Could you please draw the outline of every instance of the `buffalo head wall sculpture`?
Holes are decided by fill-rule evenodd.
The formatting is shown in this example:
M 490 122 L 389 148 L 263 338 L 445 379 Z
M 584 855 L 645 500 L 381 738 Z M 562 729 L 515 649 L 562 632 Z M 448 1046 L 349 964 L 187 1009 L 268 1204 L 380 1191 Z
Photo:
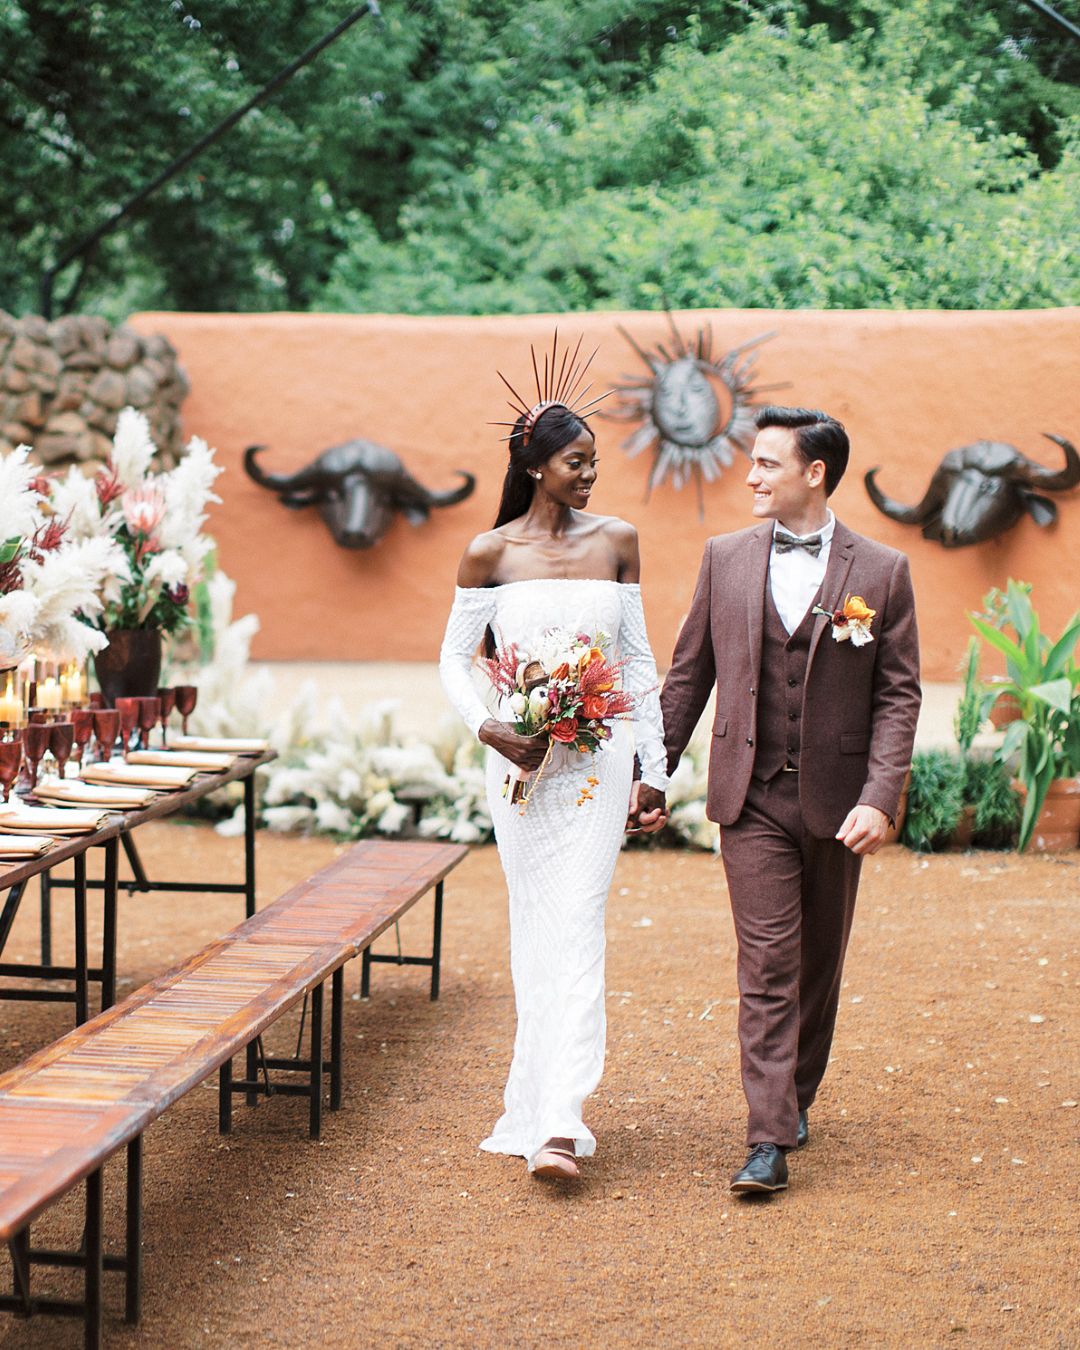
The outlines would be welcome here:
M 1026 511 L 1042 527 L 1057 520 L 1057 504 L 1040 493 L 1068 490 L 1080 484 L 1080 456 L 1072 444 L 1064 438 L 1046 434 L 1065 451 L 1065 468 L 1053 471 L 1024 456 L 1018 449 L 1005 443 L 982 441 L 948 452 L 941 461 L 920 504 L 907 507 L 887 497 L 875 484 L 876 467 L 865 474 L 866 489 L 875 505 L 890 518 L 901 523 L 921 525 L 921 535 L 950 549 L 983 542 L 1010 529 Z
M 439 493 L 427 489 L 410 475 L 398 455 L 386 447 L 361 440 L 352 440 L 325 450 L 308 466 L 292 474 L 273 474 L 263 471 L 256 458 L 266 447 L 254 444 L 244 451 L 244 469 L 257 484 L 277 492 L 282 503 L 293 510 L 315 505 L 339 546 L 352 549 L 369 549 L 384 535 L 398 511 L 413 524 L 423 523 L 434 508 L 450 506 L 465 500 L 475 489 L 474 475 L 458 470 L 464 481 L 460 487 Z

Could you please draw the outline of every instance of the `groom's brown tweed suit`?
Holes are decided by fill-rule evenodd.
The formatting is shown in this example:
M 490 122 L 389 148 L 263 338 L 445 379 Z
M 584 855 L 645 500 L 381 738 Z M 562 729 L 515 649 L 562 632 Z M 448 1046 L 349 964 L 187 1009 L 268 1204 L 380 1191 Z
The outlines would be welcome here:
M 768 581 L 773 522 L 708 541 L 692 603 L 661 696 L 670 772 L 678 761 L 716 684 L 716 712 L 712 730 L 707 812 L 721 827 L 722 850 L 739 947 L 740 1033 L 743 1084 L 749 1107 L 748 1143 L 769 1142 L 790 1148 L 796 1143 L 797 1111 L 811 1105 L 826 1067 L 835 1021 L 842 967 L 857 891 L 860 859 L 833 837 L 856 803 L 869 804 L 893 818 L 910 759 L 921 696 L 914 601 L 906 557 L 837 523 L 822 588 L 815 603 L 832 612 L 850 592 L 876 610 L 872 642 L 861 647 L 832 639 L 827 618 L 809 613 L 789 636 L 773 604 Z

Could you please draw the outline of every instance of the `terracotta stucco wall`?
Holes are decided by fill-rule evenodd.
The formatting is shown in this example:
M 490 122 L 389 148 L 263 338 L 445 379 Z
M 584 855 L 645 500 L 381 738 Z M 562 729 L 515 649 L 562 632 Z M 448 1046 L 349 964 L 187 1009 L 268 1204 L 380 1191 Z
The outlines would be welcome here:
M 505 450 L 488 421 L 507 415 L 495 366 L 524 383 L 529 343 L 550 340 L 551 317 L 441 318 L 316 315 L 137 315 L 132 324 L 143 333 L 164 332 L 176 346 L 193 386 L 184 410 L 186 432 L 206 436 L 227 468 L 211 522 L 224 568 L 238 581 L 238 609 L 258 612 L 263 626 L 253 654 L 263 660 L 435 660 L 459 554 L 469 538 L 493 520 L 505 464 Z M 861 474 L 879 463 L 883 490 L 902 500 L 918 500 L 943 452 L 982 437 L 1008 441 L 1048 464 L 1061 464 L 1060 451 L 1039 435 L 1047 430 L 1080 442 L 1080 311 L 956 313 L 714 311 L 678 315 L 684 333 L 707 321 L 721 351 L 771 328 L 777 335 L 760 350 L 760 382 L 788 382 L 776 400 L 825 408 L 845 421 L 853 442 L 852 466 L 832 502 L 848 525 L 906 551 L 911 559 L 922 629 L 925 679 L 952 679 L 969 631 L 964 616 L 990 586 L 1013 576 L 1033 580 L 1040 609 L 1055 627 L 1080 603 L 1080 492 L 1062 496 L 1059 524 L 1043 531 L 1027 518 L 999 541 L 951 553 L 879 515 L 866 496 Z M 313 509 L 291 513 L 244 475 L 240 460 L 245 445 L 265 442 L 267 467 L 295 470 L 331 444 L 359 435 L 397 449 L 415 475 L 432 488 L 451 486 L 457 466 L 478 474 L 475 496 L 415 529 L 400 519 L 376 550 L 352 553 L 336 547 Z M 603 463 L 592 509 L 633 520 L 641 535 L 646 605 L 653 643 L 663 667 L 691 593 L 705 537 L 750 523 L 743 460 L 706 489 L 706 520 L 699 522 L 693 491 L 664 485 L 643 503 L 649 454 L 629 461 L 619 447 L 628 427 L 595 419 Z M 603 383 L 642 368 L 615 325 L 622 322 L 645 348 L 667 339 L 663 315 L 598 313 L 559 319 L 562 331 L 602 345 L 593 369 Z

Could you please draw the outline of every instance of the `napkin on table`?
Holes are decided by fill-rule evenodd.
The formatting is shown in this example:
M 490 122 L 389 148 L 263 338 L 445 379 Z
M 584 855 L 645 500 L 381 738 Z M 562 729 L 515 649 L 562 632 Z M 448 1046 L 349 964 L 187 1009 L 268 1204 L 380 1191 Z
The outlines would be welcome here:
M 98 828 L 106 818 L 107 812 L 99 810 L 21 805 L 16 808 L 8 807 L 0 810 L 0 831 L 13 833 L 38 834 L 46 832 L 57 835 L 90 832 Z
M 125 761 L 130 764 L 191 767 L 204 772 L 222 771 L 231 767 L 234 756 L 222 753 L 208 753 L 181 749 L 179 750 L 141 750 L 129 752 Z
M 0 858 L 15 860 L 35 857 L 46 851 L 55 841 L 51 836 L 30 834 L 6 834 L 0 834 Z
M 191 768 L 133 764 L 122 762 L 89 764 L 83 768 L 82 775 L 85 781 L 116 786 L 122 785 L 176 790 L 187 786 L 195 775 L 197 770 Z
M 115 787 L 85 782 L 78 779 L 70 779 L 63 782 L 55 781 L 39 784 L 35 791 L 35 797 L 57 805 L 74 806 L 94 806 L 104 809 L 131 809 L 147 805 L 156 798 L 157 793 L 150 788 L 119 786 Z
M 170 749 L 229 753 L 236 754 L 258 754 L 270 748 L 268 740 L 257 738 L 181 736 L 172 736 L 169 741 Z

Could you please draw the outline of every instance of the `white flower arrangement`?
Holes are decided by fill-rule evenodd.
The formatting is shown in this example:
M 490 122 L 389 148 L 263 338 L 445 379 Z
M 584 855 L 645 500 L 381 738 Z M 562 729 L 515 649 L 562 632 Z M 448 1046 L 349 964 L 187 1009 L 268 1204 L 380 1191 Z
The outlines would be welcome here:
M 103 628 L 150 628 L 173 634 L 187 625 L 190 593 L 201 580 L 213 542 L 203 531 L 208 504 L 219 501 L 212 488 L 222 469 L 214 463 L 214 453 L 203 439 L 193 437 L 177 467 L 166 473 L 152 472 L 154 445 L 145 415 L 130 407 L 120 412 L 110 458 L 92 479 L 75 467 L 49 485 L 50 506 L 56 518 L 64 521 L 74 540 L 109 540 L 126 564 L 112 573 L 103 589 L 96 623 Z
M 23 445 L 0 459 L 0 668 L 17 664 L 31 649 L 58 661 L 83 661 L 108 641 L 98 628 L 109 586 L 121 585 L 130 575 L 123 551 L 114 540 L 81 532 L 71 524 L 76 510 L 61 513 L 54 507 L 34 466 L 28 462 L 29 448 Z

